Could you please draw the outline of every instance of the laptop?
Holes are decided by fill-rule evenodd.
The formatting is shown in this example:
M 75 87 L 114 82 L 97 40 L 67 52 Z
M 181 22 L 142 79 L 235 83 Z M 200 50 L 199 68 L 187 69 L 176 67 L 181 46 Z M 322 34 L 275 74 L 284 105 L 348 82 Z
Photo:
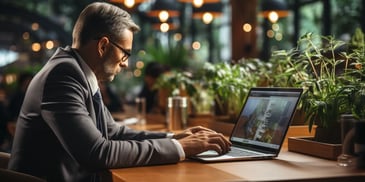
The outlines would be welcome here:
M 237 119 L 229 139 L 232 143 L 231 151 L 225 154 L 221 155 L 214 151 L 207 151 L 199 154 L 191 158 L 205 162 L 217 162 L 243 160 L 266 159 L 271 159 L 277 157 L 279 153 L 286 134 L 297 107 L 300 97 L 303 91 L 301 88 L 251 88 L 249 92 L 246 100 Z

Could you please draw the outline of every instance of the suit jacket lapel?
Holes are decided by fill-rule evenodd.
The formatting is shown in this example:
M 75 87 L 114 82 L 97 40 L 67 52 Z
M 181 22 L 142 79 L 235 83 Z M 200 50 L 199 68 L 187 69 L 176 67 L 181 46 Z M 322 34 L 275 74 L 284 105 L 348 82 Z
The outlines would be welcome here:
M 97 125 L 97 117 L 95 111 L 95 107 L 93 103 L 93 97 L 90 84 L 87 80 L 86 76 L 82 70 L 81 63 L 74 51 L 70 48 L 72 47 L 67 46 L 67 47 L 63 49 L 66 54 L 73 57 L 76 61 L 80 69 L 84 76 L 83 79 L 87 84 L 88 88 L 86 89 L 89 91 L 86 104 L 87 109 L 89 112 L 95 126 Z M 104 124 L 106 123 L 104 122 L 103 122 Z

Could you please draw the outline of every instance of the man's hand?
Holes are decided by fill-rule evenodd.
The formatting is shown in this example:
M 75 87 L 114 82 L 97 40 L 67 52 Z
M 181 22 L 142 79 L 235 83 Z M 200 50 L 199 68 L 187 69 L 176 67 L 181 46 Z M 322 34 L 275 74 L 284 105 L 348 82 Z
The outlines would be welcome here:
M 217 153 L 222 154 L 226 153 L 230 150 L 231 142 L 230 142 L 221 134 L 209 129 L 202 127 L 194 127 L 189 129 L 188 129 L 181 133 L 176 135 L 176 136 L 180 136 L 181 138 L 177 138 L 181 145 L 184 150 L 185 154 L 186 157 L 193 156 L 205 151 L 210 150 L 215 150 Z
M 210 129 L 200 126 L 194 126 L 196 127 L 192 127 L 187 129 L 180 133 L 174 134 L 173 138 L 178 140 L 191 135 L 200 131 L 209 131 L 215 133 L 216 133 L 216 132 Z

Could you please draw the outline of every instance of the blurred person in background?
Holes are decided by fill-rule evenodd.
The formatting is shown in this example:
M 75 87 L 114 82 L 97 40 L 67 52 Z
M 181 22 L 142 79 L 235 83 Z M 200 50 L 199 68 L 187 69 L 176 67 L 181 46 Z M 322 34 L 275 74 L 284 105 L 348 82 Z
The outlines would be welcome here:
M 10 150 L 11 144 L 10 140 L 11 136 L 7 128 L 7 117 L 6 98 L 6 92 L 2 84 L 0 84 L 0 151 L 3 152 L 9 152 Z
M 138 97 L 147 99 L 146 100 L 146 112 L 149 113 L 154 113 L 159 112 L 158 103 L 158 92 L 159 91 L 154 88 L 153 88 L 155 83 L 159 76 L 169 71 L 170 70 L 168 66 L 162 64 L 157 62 L 149 62 L 146 66 L 144 73 L 145 73 L 142 88 L 138 95 Z
M 2 112 L 0 116 L 2 121 L 1 122 L 1 132 L 0 143 L 2 143 L 1 148 L 1 150 L 8 152 L 11 152 L 11 149 L 16 127 L 16 121 L 19 115 L 20 110 L 24 99 L 27 88 L 29 84 L 33 77 L 33 74 L 29 72 L 24 72 L 19 74 L 17 80 L 17 84 L 13 93 L 9 94 L 8 92 L 9 97 L 7 102 L 6 104 L 4 100 L 0 106 L 0 112 Z
M 14 93 L 10 95 L 10 98 L 8 108 L 8 113 L 9 119 L 8 117 L 9 122 L 15 122 L 17 119 L 23 102 L 27 88 L 34 75 L 34 74 L 27 72 L 26 72 L 19 74 L 19 75 L 17 83 L 17 86 Z

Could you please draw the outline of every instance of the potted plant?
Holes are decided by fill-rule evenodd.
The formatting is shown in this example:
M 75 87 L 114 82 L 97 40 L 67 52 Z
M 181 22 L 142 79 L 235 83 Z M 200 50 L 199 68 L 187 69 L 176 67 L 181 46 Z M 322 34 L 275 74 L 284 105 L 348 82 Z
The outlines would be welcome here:
M 191 72 L 188 72 L 180 70 L 175 70 L 160 77 L 155 86 L 160 89 L 163 88 L 171 95 L 178 94 L 188 95 L 192 104 L 193 111 L 197 114 L 204 110 L 204 114 L 207 114 L 207 111 L 213 111 L 208 107 L 214 105 L 214 115 L 218 120 L 231 121 L 238 115 L 250 88 L 256 86 L 264 80 L 262 76 L 268 70 L 269 66 L 257 59 L 241 59 L 231 63 L 222 62 L 214 64 L 207 62 L 201 68 Z
M 194 80 L 193 81 L 191 77 L 192 77 L 190 72 L 178 70 L 173 70 L 159 76 L 155 83 L 153 87 L 158 90 L 159 98 L 159 107 L 162 112 L 166 111 L 167 105 L 167 98 L 171 96 L 182 96 L 189 97 L 193 95 L 197 92 Z
M 350 106 L 351 112 L 356 119 L 361 120 L 365 120 L 365 82 L 364 84 L 365 78 L 365 70 L 363 67 L 365 63 L 365 41 L 364 34 L 360 29 L 356 29 L 355 34 L 353 35 L 349 44 L 350 50 L 349 57 L 354 60 L 353 65 L 353 69 L 346 73 L 346 80 L 348 83 L 350 92 L 349 99 Z
M 191 61 L 188 49 L 180 42 L 168 42 L 168 44 L 163 44 L 158 42 L 153 44 L 148 44 L 145 51 L 140 51 L 138 57 L 140 59 L 146 64 L 150 62 L 157 62 L 165 66 L 166 70 L 170 70 L 163 74 L 157 79 L 153 89 L 158 90 L 158 110 L 163 114 L 166 110 L 168 97 L 173 96 L 189 96 L 195 92 L 195 88 L 193 82 L 191 78 L 191 73 L 188 71 L 191 67 L 192 61 Z M 194 61 L 195 67 L 199 67 Z
M 215 106 L 215 116 L 226 116 L 227 121 L 231 121 L 238 115 L 250 88 L 258 85 L 259 81 L 260 83 L 261 74 L 266 65 L 257 59 L 240 59 L 235 62 L 229 63 L 223 62 L 214 64 L 206 63 L 203 68 L 196 73 L 196 78 L 200 78 L 198 82 L 210 91 L 210 93 L 213 93 Z
M 300 105 L 301 109 L 305 114 L 305 121 L 308 122 L 310 132 L 315 124 L 317 126 L 315 136 L 315 140 L 323 142 L 334 143 L 341 143 L 339 121 L 340 114 L 351 113 L 354 111 L 355 97 L 362 93 L 358 91 L 363 87 L 358 77 L 363 73 L 362 69 L 357 69 L 357 67 L 363 59 L 359 59 L 359 55 L 363 56 L 363 51 L 361 52 L 357 49 L 350 49 L 349 44 L 343 41 L 337 40 L 332 36 L 327 36 L 315 35 L 311 33 L 307 33 L 298 39 L 298 47 L 288 51 L 280 51 L 273 54 L 273 60 L 283 60 L 286 64 L 287 69 L 276 77 L 286 80 L 289 86 L 303 87 L 305 90 L 302 97 Z M 323 132 L 328 137 L 323 138 Z
M 188 68 L 191 66 L 188 49 L 183 46 L 180 42 L 169 43 L 168 45 L 164 45 L 161 43 L 157 42 L 157 43 L 147 45 L 146 47 L 146 51 L 144 52 L 140 52 L 139 54 L 139 58 L 143 60 L 144 62 L 148 62 L 155 61 L 167 66 L 168 66 L 172 69 L 176 69 L 183 70 Z

